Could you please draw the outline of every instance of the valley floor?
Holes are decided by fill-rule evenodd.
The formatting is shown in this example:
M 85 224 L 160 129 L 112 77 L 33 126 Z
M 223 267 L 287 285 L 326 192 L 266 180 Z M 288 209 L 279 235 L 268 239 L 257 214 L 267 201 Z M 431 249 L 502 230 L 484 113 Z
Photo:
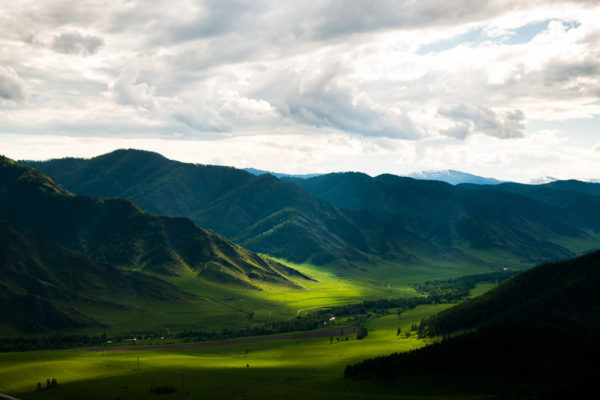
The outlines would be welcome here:
M 391 314 L 365 321 L 370 333 L 364 340 L 356 340 L 356 334 L 347 335 L 348 341 L 343 337 L 327 337 L 228 344 L 220 346 L 159 351 L 97 352 L 80 349 L 0 354 L 0 392 L 10 394 L 24 400 L 37 399 L 141 399 L 157 397 L 165 399 L 303 399 L 414 398 L 426 399 L 441 398 L 481 398 L 460 395 L 439 396 L 432 387 L 384 385 L 378 382 L 344 380 L 342 376 L 345 365 L 370 357 L 423 347 L 427 342 L 410 333 L 410 326 L 425 317 L 445 309 L 450 305 L 424 305 L 400 314 Z M 150 391 L 151 386 L 171 386 L 177 390 L 172 393 L 159 395 Z M 57 378 L 57 386 L 36 391 L 37 381 L 45 385 L 46 379 Z M 404 332 L 397 336 L 398 327 Z

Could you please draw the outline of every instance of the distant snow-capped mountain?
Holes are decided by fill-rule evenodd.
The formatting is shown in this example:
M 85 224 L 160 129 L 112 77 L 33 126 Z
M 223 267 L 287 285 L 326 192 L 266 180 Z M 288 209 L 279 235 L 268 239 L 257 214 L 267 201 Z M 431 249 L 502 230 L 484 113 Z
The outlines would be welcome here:
M 251 168 L 245 168 L 244 170 L 249 173 L 258 176 L 266 174 L 270 174 L 278 178 L 286 177 L 287 178 L 297 178 L 306 179 L 319 176 L 322 174 L 300 174 L 296 175 L 292 174 L 279 173 Z
M 455 185 L 463 183 L 467 183 L 483 185 L 496 185 L 504 182 L 493 178 L 483 177 L 455 170 L 430 170 L 424 171 L 414 172 L 406 176 L 417 179 L 424 180 L 436 180 L 446 182 L 450 184 Z
M 551 183 L 559 180 L 559 179 L 549 176 L 544 176 L 546 177 L 542 177 L 534 178 L 530 180 L 530 184 L 535 185 L 539 185 Z
M 546 177 L 542 177 L 534 178 L 530 180 L 530 184 L 535 185 L 539 185 L 546 184 L 562 180 L 562 179 L 555 178 L 550 176 L 544 176 Z M 596 178 L 589 178 L 587 179 L 569 179 L 572 180 L 577 180 L 582 182 L 591 183 L 596 183 L 596 184 L 600 183 L 600 179 Z

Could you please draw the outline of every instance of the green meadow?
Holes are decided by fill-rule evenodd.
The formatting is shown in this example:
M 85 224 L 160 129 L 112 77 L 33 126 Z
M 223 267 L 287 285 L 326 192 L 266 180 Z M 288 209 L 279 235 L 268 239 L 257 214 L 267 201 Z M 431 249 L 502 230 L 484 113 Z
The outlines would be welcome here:
M 423 392 L 418 398 L 437 398 L 434 391 L 408 386 L 404 389 L 391 385 L 383 385 L 377 382 L 348 381 L 341 378 L 346 365 L 370 357 L 414 349 L 425 345 L 427 341 L 419 339 L 409 330 L 412 324 L 451 305 L 426 305 L 399 314 L 390 314 L 365 322 L 370 334 L 364 339 L 358 341 L 355 334 L 348 335 L 348 339 L 326 338 L 273 341 L 181 350 L 110 352 L 93 352 L 86 349 L 77 349 L 0 354 L 0 391 L 24 399 L 127 399 L 159 398 L 170 399 L 273 399 L 286 398 L 290 399 L 401 398 L 413 398 L 414 393 Z M 171 386 L 177 390 L 169 394 L 157 394 L 149 391 L 152 386 Z M 45 385 L 46 379 L 57 378 L 58 386 L 36 391 L 37 381 Z M 398 327 L 403 331 L 397 335 Z
M 113 352 L 94 352 L 87 349 L 50 350 L 0 354 L 0 392 L 24 399 L 137 399 L 153 398 L 176 399 L 287 399 L 408 398 L 436 399 L 469 398 L 460 394 L 436 393 L 435 388 L 408 381 L 401 385 L 364 381 L 349 381 L 342 378 L 345 366 L 372 357 L 419 348 L 432 341 L 418 338 L 410 329 L 413 324 L 448 307 L 453 304 L 420 305 L 399 315 L 392 309 L 389 314 L 364 317 L 358 322 L 348 321 L 350 317 L 338 318 L 335 327 L 363 324 L 370 331 L 364 340 L 356 340 L 356 334 L 340 337 L 244 343 L 180 350 Z M 435 268 L 383 263 L 373 268 L 349 271 L 334 267 L 327 268 L 286 263 L 316 280 L 294 279 L 303 289 L 262 283 L 260 291 L 226 285 L 200 279 L 192 272 L 182 277 L 161 277 L 198 297 L 186 302 L 133 301 L 127 309 L 117 310 L 99 305 L 87 305 L 85 311 L 104 319 L 110 326 L 104 330 L 88 329 L 87 333 L 115 335 L 131 332 L 160 332 L 174 333 L 186 330 L 220 331 L 290 319 L 314 309 L 376 299 L 420 296 L 413 288 L 412 284 L 434 279 L 450 279 L 470 273 L 489 272 L 487 267 L 440 265 Z M 183 339 L 137 341 L 139 347 L 181 343 Z M 471 291 L 470 296 L 479 295 L 495 286 L 490 283 L 480 283 Z M 149 391 L 152 386 L 171 386 L 177 390 L 172 393 L 159 394 Z M 36 391 L 38 381 L 45 387 L 46 379 L 57 378 L 58 386 Z
M 239 329 L 249 326 L 267 324 L 274 321 L 288 320 L 314 309 L 384 298 L 397 298 L 419 296 L 413 289 L 413 284 L 436 279 L 449 279 L 470 274 L 488 272 L 492 270 L 487 266 L 452 264 L 420 265 L 410 265 L 382 261 L 374 265 L 349 269 L 333 265 L 315 267 L 309 264 L 296 264 L 283 260 L 278 260 L 312 277 L 315 281 L 290 278 L 303 288 L 299 289 L 286 286 L 261 282 L 256 284 L 263 290 L 256 290 L 206 280 L 198 277 L 196 272 L 190 270 L 182 277 L 157 276 L 196 296 L 185 301 L 169 300 L 151 300 L 144 298 L 122 299 L 123 305 L 118 307 L 111 306 L 111 297 L 104 302 L 77 303 L 77 308 L 105 323 L 106 328 L 88 328 L 71 331 L 66 330 L 61 333 L 79 333 L 119 335 L 135 332 L 179 332 L 184 330 L 219 331 L 226 329 Z M 21 334 L 0 323 L 0 336 L 11 337 Z M 64 307 L 71 307 L 70 303 L 65 303 Z
M 81 306 L 82 310 L 106 322 L 107 329 L 89 328 L 86 332 L 96 334 L 123 334 L 133 332 L 154 332 L 160 329 L 171 332 L 190 330 L 219 331 L 223 329 L 239 329 L 247 326 L 267 324 L 271 322 L 290 319 L 314 309 L 384 298 L 417 297 L 413 284 L 435 279 L 450 279 L 468 274 L 490 272 L 490 267 L 449 265 L 425 266 L 405 265 L 394 263 L 383 263 L 363 269 L 355 268 L 350 271 L 336 266 L 318 267 L 308 264 L 295 264 L 285 261 L 286 264 L 312 277 L 315 281 L 291 278 L 303 288 L 299 289 L 276 284 L 258 283 L 262 290 L 256 290 L 209 281 L 197 277 L 197 273 L 190 271 L 182 277 L 157 276 L 198 297 L 184 302 L 135 299 L 129 303 L 129 307 L 120 309 L 108 307 L 104 304 L 85 304 Z

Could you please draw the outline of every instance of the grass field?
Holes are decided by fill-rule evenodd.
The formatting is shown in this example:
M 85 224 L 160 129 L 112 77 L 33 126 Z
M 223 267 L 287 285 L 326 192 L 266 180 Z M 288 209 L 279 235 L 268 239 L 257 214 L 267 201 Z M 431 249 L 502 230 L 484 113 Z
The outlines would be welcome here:
M 428 305 L 415 308 L 400 315 L 392 314 L 366 321 L 370 335 L 360 341 L 350 334 L 349 341 L 325 338 L 239 344 L 208 348 L 153 352 L 98 353 L 80 349 L 0 354 L 0 392 L 14 395 L 22 399 L 138 399 L 146 398 L 188 399 L 292 399 L 403 398 L 398 388 L 374 382 L 346 381 L 341 377 L 346 364 L 379 355 L 385 355 L 395 351 L 405 351 L 423 346 L 426 342 L 413 336 L 397 335 L 398 327 L 407 333 L 412 324 L 427 316 L 440 311 L 451 305 Z M 152 384 L 161 386 L 168 385 L 178 390 L 171 394 L 156 394 L 149 391 Z M 39 391 L 35 390 L 38 381 L 44 383 L 48 379 L 56 378 L 59 383 L 55 388 Z M 422 398 L 437 398 L 430 393 Z
M 482 282 L 484 283 L 480 283 L 476 284 L 475 288 L 472 289 L 469 294 L 469 298 L 471 298 L 479 296 L 492 289 L 498 286 L 498 284 L 494 283 L 486 282 Z
M 346 381 L 342 377 L 345 366 L 366 358 L 419 348 L 427 343 L 409 332 L 411 325 L 450 306 L 445 304 L 419 306 L 400 315 L 394 313 L 369 319 L 362 322 L 370 331 L 366 339 L 358 341 L 354 334 L 340 340 L 328 338 L 272 341 L 180 350 L 117 352 L 92 352 L 85 349 L 55 350 L 0 354 L 0 393 L 7 393 L 22 399 L 139 399 L 152 398 L 177 399 L 319 399 L 367 399 L 408 398 L 435 399 L 469 398 L 458 393 L 454 396 L 436 394 L 435 388 L 408 381 L 402 386 L 363 381 Z M 374 268 L 348 272 L 334 268 L 319 268 L 309 265 L 291 265 L 317 281 L 296 280 L 304 287 L 300 290 L 281 286 L 263 284 L 261 291 L 238 288 L 198 279 L 194 276 L 165 278 L 185 290 L 198 295 L 197 299 L 187 302 L 133 302 L 129 310 L 117 310 L 91 305 L 85 310 L 111 323 L 107 330 L 89 329 L 89 334 L 106 331 L 108 335 L 137 331 L 151 332 L 159 328 L 177 332 L 185 329 L 212 331 L 237 328 L 291 318 L 315 308 L 359 302 L 370 299 L 418 296 L 411 284 L 433 279 L 433 269 L 384 263 Z M 471 273 L 488 272 L 489 268 L 449 266 L 438 267 L 434 273 L 437 279 L 447 279 Z M 150 391 L 151 385 L 172 386 L 178 390 L 170 394 L 157 394 Z M 55 388 L 36 391 L 36 384 L 56 377 L 59 383 Z M 492 288 L 493 284 L 480 284 L 471 293 L 472 297 Z M 337 324 L 356 324 L 340 319 Z M 399 327 L 403 334 L 396 335 Z
M 82 331 L 89 333 L 114 335 L 134 332 L 154 332 L 158 330 L 174 332 L 189 330 L 219 331 L 223 329 L 239 329 L 253 324 L 262 325 L 274 321 L 290 319 L 301 313 L 316 308 L 332 306 L 382 298 L 393 298 L 419 296 L 412 288 L 413 284 L 433 279 L 447 279 L 473 273 L 490 272 L 489 267 L 446 265 L 432 267 L 383 263 L 363 269 L 358 268 L 350 271 L 335 267 L 317 267 L 306 264 L 285 263 L 314 278 L 316 282 L 293 278 L 304 289 L 296 289 L 279 285 L 260 284 L 261 291 L 207 281 L 199 278 L 192 272 L 182 277 L 160 277 L 197 296 L 196 299 L 183 302 L 171 301 L 149 301 L 142 299 L 130 301 L 129 307 L 123 308 L 108 307 L 104 304 L 83 304 L 79 306 L 83 312 L 93 315 L 106 323 L 107 328 L 90 328 Z

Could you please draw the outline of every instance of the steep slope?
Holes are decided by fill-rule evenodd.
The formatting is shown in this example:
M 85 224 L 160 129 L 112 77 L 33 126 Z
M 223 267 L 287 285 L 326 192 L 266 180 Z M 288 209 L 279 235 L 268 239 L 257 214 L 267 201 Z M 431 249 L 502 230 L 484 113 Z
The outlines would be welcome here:
M 299 262 L 308 261 L 319 264 L 335 261 L 351 263 L 368 263 L 370 255 L 379 253 L 385 243 L 385 251 L 390 254 L 408 257 L 402 248 L 406 233 L 401 227 L 386 228 L 374 216 L 363 213 L 347 212 L 311 195 L 295 184 L 284 183 L 270 175 L 254 176 L 244 171 L 226 167 L 187 164 L 169 160 L 155 153 L 132 150 L 119 150 L 90 160 L 67 159 L 28 163 L 44 170 L 72 191 L 80 194 L 125 197 L 153 212 L 171 215 L 184 215 L 201 225 L 213 230 L 253 250 Z
M 80 252 L 96 260 L 125 268 L 134 268 L 169 275 L 184 275 L 192 271 L 204 278 L 221 282 L 229 282 L 250 287 L 256 286 L 253 282 L 265 281 L 295 286 L 285 275 L 292 275 L 307 278 L 298 272 L 268 258 L 258 255 L 230 242 L 214 233 L 198 227 L 186 218 L 163 217 L 147 213 L 127 200 L 94 198 L 73 195 L 39 170 L 18 164 L 6 158 L 0 158 L 0 217 L 37 234 L 48 237 L 71 250 Z
M 556 216 L 567 220 L 572 221 L 582 228 L 591 230 L 596 232 L 600 232 L 600 216 L 596 211 L 600 202 L 600 184 L 584 182 L 573 180 L 566 181 L 556 181 L 551 183 L 540 185 L 529 185 L 510 183 L 500 185 L 499 188 L 504 191 L 517 194 L 531 199 L 555 210 Z
M 597 360 L 600 355 L 600 293 L 597 289 L 600 284 L 600 251 L 574 259 L 538 266 L 508 281 L 488 293 L 447 310 L 423 322 L 420 328 L 422 334 L 445 335 L 466 330 L 470 332 L 416 351 L 367 361 L 347 368 L 345 376 L 355 378 L 394 378 L 407 377 L 424 380 L 443 379 L 471 392 L 496 393 L 511 398 L 574 398 L 594 387 L 598 371 Z
M 1 325 L 14 328 L 19 331 L 35 332 L 60 329 L 103 326 L 103 322 L 78 310 L 75 304 L 100 302 L 105 305 L 118 307 L 132 299 L 140 299 L 182 301 L 193 297 L 170 284 L 142 273 L 133 271 L 123 271 L 106 264 L 97 262 L 68 250 L 44 238 L 29 233 L 5 221 L 0 220 L 0 315 Z
M 425 324 L 424 328 L 429 335 L 443 335 L 476 328 L 514 327 L 523 326 L 545 328 L 584 330 L 600 330 L 600 293 L 597 289 L 600 284 L 600 250 L 577 258 L 561 262 L 544 264 L 527 271 L 506 282 L 488 293 L 438 314 Z
M 444 244 L 461 248 L 467 245 L 474 250 L 487 250 L 502 251 L 521 260 L 534 261 L 563 258 L 573 254 L 570 250 L 556 243 L 559 237 L 585 241 L 587 225 L 581 224 L 579 219 L 571 219 L 551 204 L 543 203 L 534 198 L 502 189 L 505 185 L 464 185 L 453 186 L 439 181 L 422 181 L 387 174 L 372 178 L 367 175 L 358 173 L 339 173 L 324 175 L 316 178 L 293 180 L 311 193 L 340 207 L 368 210 L 383 220 L 404 224 L 413 234 Z M 600 205 L 600 198 L 585 208 L 590 210 Z
M 126 197 L 153 212 L 172 215 L 183 215 L 253 250 L 299 262 L 307 261 L 319 264 L 333 262 L 360 265 L 382 258 L 415 264 L 442 262 L 484 265 L 488 262 L 497 263 L 500 254 L 510 262 L 527 263 L 567 257 L 575 254 L 554 239 L 584 240 L 587 236 L 577 225 L 556 216 L 556 209 L 527 197 L 512 193 L 495 191 L 494 186 L 461 185 L 453 186 L 438 181 L 422 181 L 385 174 L 375 178 L 359 173 L 329 174 L 308 179 L 288 178 L 277 179 L 270 175 L 255 176 L 233 168 L 187 164 L 169 160 L 155 153 L 131 150 L 120 150 L 90 160 L 70 159 L 30 162 L 61 182 L 70 190 L 79 194 Z

